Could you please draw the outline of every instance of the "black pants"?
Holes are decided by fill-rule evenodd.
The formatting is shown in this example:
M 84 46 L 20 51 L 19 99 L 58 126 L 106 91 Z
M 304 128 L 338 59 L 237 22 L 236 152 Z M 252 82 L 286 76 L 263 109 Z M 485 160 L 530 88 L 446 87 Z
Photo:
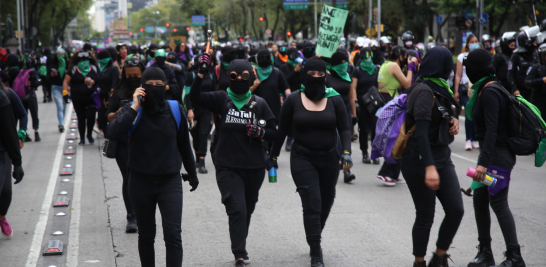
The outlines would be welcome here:
M 380 176 L 386 176 L 391 178 L 392 179 L 396 180 L 399 178 L 401 167 L 401 161 L 397 159 L 397 163 L 393 164 L 390 164 L 385 161 L 384 161 L 378 174 Z
M 360 111 L 358 115 L 359 120 L 358 125 L 359 123 L 359 136 L 360 148 L 363 154 L 368 154 L 368 133 L 371 132 L 371 142 L 373 143 L 375 137 L 376 119 L 375 114 L 370 114 L 367 109 L 362 98 L 363 94 L 357 97 L 360 108 Z
M 44 96 L 44 100 L 52 101 L 52 88 L 51 84 L 46 84 L 42 83 L 42 88 Z
M 5 216 L 7 213 L 11 203 L 12 199 L 12 182 L 11 180 L 12 162 L 7 152 L 3 151 L 0 151 L 0 216 Z
M 265 169 L 235 169 L 216 166 L 216 176 L 217 182 L 221 195 L 221 200 L 225 207 L 229 220 L 229 227 L 232 252 L 236 259 L 246 257 L 246 241 L 248 234 L 251 217 L 258 201 L 259 191 L 263 183 L 265 176 Z
M 108 121 L 107 120 L 107 116 L 106 111 L 107 113 L 107 108 L 103 106 L 98 110 L 98 116 L 97 120 L 99 129 L 102 130 L 104 135 L 107 136 L 107 125 Z
M 198 114 L 193 120 L 198 124 L 194 128 L 190 130 L 193 140 L 193 147 L 195 152 L 198 157 L 205 157 L 207 153 L 208 136 L 212 128 L 212 123 L 211 125 L 212 117 L 212 113 L 208 111 L 203 111 Z M 198 158 L 195 160 L 199 160 Z
M 429 188 L 425 183 L 425 167 L 421 161 L 420 156 L 416 149 L 406 147 L 402 160 L 401 169 L 411 194 L 416 210 L 416 218 L 413 227 L 412 235 L 413 243 L 413 255 L 416 257 L 425 257 L 431 229 L 434 219 L 436 199 L 437 197 L 442 205 L 445 213 L 445 217 L 441 224 L 436 245 L 440 250 L 448 250 L 458 229 L 464 213 L 464 208 L 458 178 L 456 174 L 454 166 L 450 158 L 451 151 L 449 147 L 444 146 L 442 147 L 432 147 L 432 153 L 438 173 L 440 177 L 440 188 L 436 191 Z
M 80 136 L 81 141 L 84 141 L 86 136 L 92 136 L 93 128 L 94 127 L 97 110 L 93 105 L 95 105 L 94 101 L 89 97 L 88 99 L 84 99 L 80 100 L 73 99 L 73 104 L 78 120 L 78 129 Z
M 126 145 L 121 144 L 118 142 L 116 154 L 116 161 L 122 175 L 123 180 L 122 187 L 122 193 L 127 213 L 134 213 L 134 209 L 130 198 L 129 191 L 129 178 L 127 160 L 128 162 L 128 149 Z
M 129 186 L 129 191 L 136 214 L 139 238 L 138 243 L 139 254 L 142 267 L 155 267 L 155 255 L 154 246 L 156 231 L 156 223 L 155 219 L 156 207 L 157 205 L 161 213 L 163 232 L 166 249 L 166 266 L 171 267 L 181 267 L 182 263 L 183 253 L 181 235 L 182 211 L 182 182 L 179 174 L 175 174 L 170 177 L 165 177 L 162 179 L 157 179 L 130 171 Z
M 321 243 L 321 234 L 334 202 L 339 171 L 339 162 L 340 156 L 334 147 L 328 151 L 321 151 L 309 149 L 295 142 L 294 143 L 291 152 L 290 165 L 293 179 L 302 202 L 305 232 L 308 244 L 312 246 Z
M 28 115 L 30 112 L 32 119 L 32 125 L 34 130 L 39 129 L 38 107 L 37 99 L 36 96 L 31 96 L 27 101 L 23 102 L 23 105 Z

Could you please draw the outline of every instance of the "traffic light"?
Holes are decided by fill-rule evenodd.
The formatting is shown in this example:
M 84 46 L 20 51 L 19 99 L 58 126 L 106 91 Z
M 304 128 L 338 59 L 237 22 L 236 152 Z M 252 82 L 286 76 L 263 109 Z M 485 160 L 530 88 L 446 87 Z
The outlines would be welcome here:
M 263 21 L 264 20 L 263 17 L 259 17 L 259 21 Z
M 133 32 L 128 33 L 131 35 L 133 35 Z
M 288 31 L 287 34 L 287 36 L 291 36 L 291 32 Z
M 239 41 L 242 42 L 243 40 L 243 38 L 239 38 Z
M 186 27 L 186 30 L 189 31 L 190 31 L 190 27 Z
M 166 27 L 169 27 L 170 25 L 170 23 L 166 23 Z
M 72 41 L 69 41 L 69 44 L 72 44 Z
M 173 32 L 177 32 L 177 29 L 173 29 Z
M 142 28 L 140 28 L 140 32 L 143 32 L 145 30 Z

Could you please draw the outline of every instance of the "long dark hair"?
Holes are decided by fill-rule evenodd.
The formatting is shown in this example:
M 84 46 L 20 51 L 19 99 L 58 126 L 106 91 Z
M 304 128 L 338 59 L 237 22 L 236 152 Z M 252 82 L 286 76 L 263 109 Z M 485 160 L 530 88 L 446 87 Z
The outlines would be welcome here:
M 174 51 L 178 54 L 180 51 L 181 53 L 181 45 L 184 44 L 185 46 L 185 51 L 183 52 L 186 56 L 185 64 L 186 64 L 192 60 L 190 53 L 190 49 L 185 42 L 181 42 L 177 44 Z M 183 61 L 178 55 L 176 56 L 181 60 L 179 61 Z
M 403 47 L 396 45 L 397 46 L 393 46 L 388 55 L 388 60 L 393 61 L 397 60 L 401 56 L 405 56 L 407 53 L 406 49 L 403 48 Z
M 121 68 L 122 66 L 122 62 L 123 58 L 121 56 L 120 51 L 122 47 L 125 47 L 127 52 L 127 55 L 131 54 L 130 53 L 129 47 L 125 44 L 123 44 L 116 47 L 117 53 L 117 58 L 115 60 Z
M 70 60 L 69 68 L 67 69 L 71 69 L 76 66 L 79 61 L 81 61 L 79 57 L 77 56 L 79 52 L 75 53 L 74 53 Z M 97 68 L 98 68 L 97 61 L 93 55 L 91 54 L 93 53 L 89 53 L 89 57 L 87 58 L 82 58 L 85 60 L 89 60 L 91 65 L 93 65 Z
M 134 89 L 129 86 L 126 74 L 126 69 L 128 68 L 137 67 L 141 70 L 142 74 L 146 68 L 144 64 L 140 59 L 136 58 L 130 58 L 132 59 L 127 59 L 124 64 L 121 74 L 121 78 L 120 81 L 115 89 L 116 90 L 120 89 L 119 90 L 118 95 L 120 99 L 131 99 L 133 94 L 134 94 Z M 137 60 L 136 66 L 134 65 Z

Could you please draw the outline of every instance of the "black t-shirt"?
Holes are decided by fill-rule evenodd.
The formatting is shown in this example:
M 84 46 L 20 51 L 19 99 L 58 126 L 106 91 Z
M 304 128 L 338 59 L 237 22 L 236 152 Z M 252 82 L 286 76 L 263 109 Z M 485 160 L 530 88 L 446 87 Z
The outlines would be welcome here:
M 292 92 L 294 92 L 300 89 L 301 89 L 302 79 L 303 81 L 302 71 L 297 72 L 288 64 L 283 64 L 280 69 L 283 73 L 286 78 Z
M 362 70 L 359 66 L 355 66 L 355 67 L 351 75 L 352 78 L 354 78 L 358 79 L 356 91 L 357 91 L 357 96 L 362 96 L 367 93 L 369 89 L 373 86 L 377 87 L 378 85 L 378 70 L 376 67 L 371 75 L 367 72 Z
M 496 76 L 504 87 L 510 89 L 510 84 L 507 79 L 508 73 L 508 62 L 510 61 L 510 57 L 508 55 L 501 53 L 497 54 L 493 57 L 493 65 L 495 68 L 496 72 Z
M 203 80 L 201 84 L 201 92 L 207 92 L 216 91 L 216 80 L 213 74 L 207 73 L 203 75 Z M 192 102 L 188 94 L 185 99 L 187 109 L 193 109 L 194 115 L 197 116 L 204 112 L 208 110 Z M 191 87 L 194 81 L 194 79 L 198 74 L 198 70 L 196 69 L 188 72 L 186 76 L 185 82 L 185 86 Z
M 98 74 L 95 81 L 97 85 L 98 88 L 101 88 L 101 94 L 100 92 L 101 99 L 108 100 L 108 96 L 111 90 L 111 89 L 116 88 L 119 82 L 119 77 L 120 75 L 119 68 L 113 64 L 107 68 L 103 73 L 98 73 Z
M 256 89 L 253 93 L 258 96 L 264 99 L 267 103 L 272 112 L 275 116 L 275 120 L 278 125 L 278 123 L 281 109 L 280 96 L 283 95 L 285 90 L 290 88 L 283 74 L 277 68 L 273 68 L 273 70 L 268 79 L 262 81 L 260 85 Z
M 326 86 L 329 87 L 333 88 L 334 90 L 340 94 L 346 106 L 350 104 L 350 89 L 351 83 L 340 78 L 336 75 L 326 74 Z
M 228 70 L 224 68 L 223 64 L 220 63 L 214 70 L 216 71 L 216 68 L 219 68 L 219 78 L 217 79 L 218 85 L 218 90 L 225 91 L 226 91 L 229 86 L 230 81 L 229 79 Z
M 126 98 L 120 99 L 119 95 L 120 89 L 115 89 L 111 97 L 109 97 L 108 102 L 106 117 L 108 117 L 108 114 L 117 112 L 125 103 L 128 103 L 132 101 L 132 99 L 128 99 Z M 127 144 L 129 136 L 130 135 L 126 134 L 118 140 L 120 144 L 127 146 Z
M 66 72 L 66 76 L 67 75 L 71 77 L 70 86 L 71 89 L 70 94 L 71 99 L 77 101 L 85 101 L 91 99 L 91 95 L 96 91 L 97 87 L 96 79 L 97 77 L 97 68 L 92 67 L 88 74 L 84 76 L 78 71 L 76 67 Z M 92 87 L 90 89 L 85 83 L 85 77 L 89 77 L 95 81 Z

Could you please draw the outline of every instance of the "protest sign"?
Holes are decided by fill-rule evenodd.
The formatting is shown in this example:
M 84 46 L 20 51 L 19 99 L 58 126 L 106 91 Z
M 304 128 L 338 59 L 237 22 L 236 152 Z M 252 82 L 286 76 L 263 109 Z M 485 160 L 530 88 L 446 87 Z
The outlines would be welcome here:
M 316 54 L 325 57 L 330 58 L 335 51 L 337 50 L 339 43 L 347 18 L 348 14 L 348 10 L 341 9 L 332 7 L 327 5 L 323 5 L 319 27 L 319 31 L 317 39 Z

